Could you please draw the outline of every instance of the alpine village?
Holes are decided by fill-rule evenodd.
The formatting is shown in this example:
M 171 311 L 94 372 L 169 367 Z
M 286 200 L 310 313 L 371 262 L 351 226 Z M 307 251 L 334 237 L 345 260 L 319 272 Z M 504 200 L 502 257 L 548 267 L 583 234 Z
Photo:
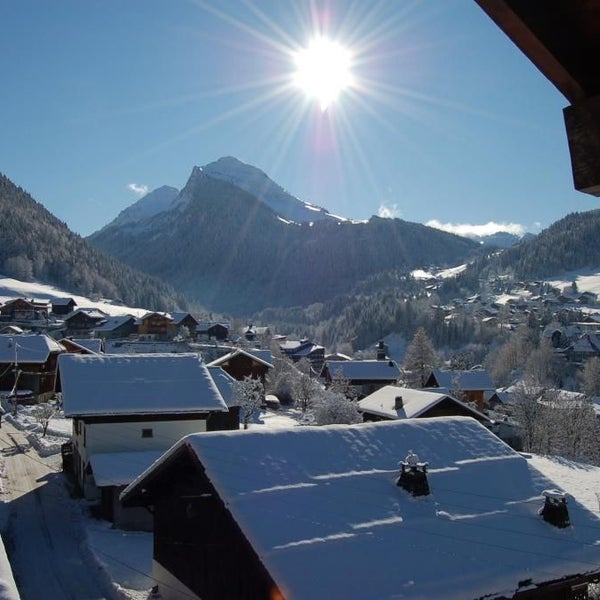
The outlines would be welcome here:
M 25 542 L 23 509 L 51 486 L 63 517 L 50 518 L 51 527 L 77 528 L 78 562 L 64 569 L 98 571 L 106 598 L 227 600 L 448 599 L 583 600 L 600 599 L 600 209 L 572 213 L 535 235 L 500 234 L 472 239 L 397 218 L 347 219 L 294 197 L 257 168 L 229 155 L 193 169 L 182 190 L 165 185 L 148 193 L 90 236 L 81 238 L 8 177 L 0 174 L 0 372 L 2 480 L 18 458 L 47 465 L 36 489 L 3 494 L 1 598 L 30 598 L 27 573 L 17 569 Z M 552 45 L 566 35 L 598 50 L 598 26 L 559 31 L 554 19 L 522 2 L 477 0 L 479 5 L 562 92 L 563 79 L 545 64 L 545 51 L 590 97 L 572 100 L 566 120 L 576 189 L 600 195 L 600 154 L 597 59 L 578 70 Z M 581 18 L 588 2 L 550 2 Z M 596 103 L 584 119 L 578 112 L 587 99 Z

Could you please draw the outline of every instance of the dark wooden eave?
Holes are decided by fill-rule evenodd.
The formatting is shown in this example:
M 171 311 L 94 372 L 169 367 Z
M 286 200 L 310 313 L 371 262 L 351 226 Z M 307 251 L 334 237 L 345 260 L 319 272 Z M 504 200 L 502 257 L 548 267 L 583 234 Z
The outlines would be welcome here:
M 584 99 L 600 94 L 600 0 L 475 0 L 479 5 L 504 32 L 572 104 Z
M 564 109 L 564 116 L 571 157 L 574 185 L 577 190 L 600 197 L 600 0 L 474 0 L 564 96 L 572 104 Z

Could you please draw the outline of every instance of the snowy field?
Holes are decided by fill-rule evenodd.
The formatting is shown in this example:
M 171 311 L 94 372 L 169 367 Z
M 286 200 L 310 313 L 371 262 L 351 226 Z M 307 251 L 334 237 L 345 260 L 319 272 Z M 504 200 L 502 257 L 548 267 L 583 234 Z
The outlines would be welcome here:
M 112 582 L 115 599 L 148 600 L 150 590 L 154 583 L 151 577 L 152 533 L 128 532 L 115 529 L 107 522 L 91 517 L 85 500 L 73 500 L 74 508 L 82 513 L 81 523 L 85 530 L 86 552 L 98 567 L 101 577 Z M 556 457 L 545 457 L 526 454 L 526 458 L 538 469 L 561 486 L 591 511 L 599 513 L 600 468 L 570 461 Z M 19 407 L 17 416 L 7 415 L 3 418 L 27 434 L 27 438 L 36 449 L 42 459 L 54 465 L 59 463 L 60 447 L 70 436 L 72 422 L 58 413 L 50 420 L 46 436 L 42 437 L 41 426 L 34 417 L 30 407 Z M 250 428 L 287 428 L 297 426 L 301 416 L 300 411 L 293 409 L 284 409 L 277 411 L 263 411 Z M 4 466 L 0 461 L 0 485 L 2 481 Z M 0 599 L 4 598 L 0 585 Z

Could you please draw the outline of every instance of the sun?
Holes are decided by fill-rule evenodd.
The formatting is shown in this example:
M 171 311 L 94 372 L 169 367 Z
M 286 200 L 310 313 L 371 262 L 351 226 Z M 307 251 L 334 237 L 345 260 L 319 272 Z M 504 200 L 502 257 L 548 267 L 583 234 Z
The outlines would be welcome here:
M 335 102 L 343 91 L 351 87 L 355 81 L 352 72 L 352 56 L 349 50 L 340 44 L 325 37 L 319 37 L 312 40 L 308 47 L 299 51 L 294 54 L 296 69 L 294 76 L 294 84 L 302 90 L 308 98 L 315 99 L 319 102 L 321 110 L 325 111 L 331 104 Z

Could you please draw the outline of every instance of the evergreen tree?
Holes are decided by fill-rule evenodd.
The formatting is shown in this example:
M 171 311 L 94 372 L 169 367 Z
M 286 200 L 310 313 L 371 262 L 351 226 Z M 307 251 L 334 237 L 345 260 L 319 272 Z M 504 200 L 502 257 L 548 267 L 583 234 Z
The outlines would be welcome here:
M 424 387 L 427 379 L 432 370 L 440 363 L 431 341 L 423 327 L 420 327 L 416 332 L 407 350 L 403 365 L 407 383 L 411 387 Z

